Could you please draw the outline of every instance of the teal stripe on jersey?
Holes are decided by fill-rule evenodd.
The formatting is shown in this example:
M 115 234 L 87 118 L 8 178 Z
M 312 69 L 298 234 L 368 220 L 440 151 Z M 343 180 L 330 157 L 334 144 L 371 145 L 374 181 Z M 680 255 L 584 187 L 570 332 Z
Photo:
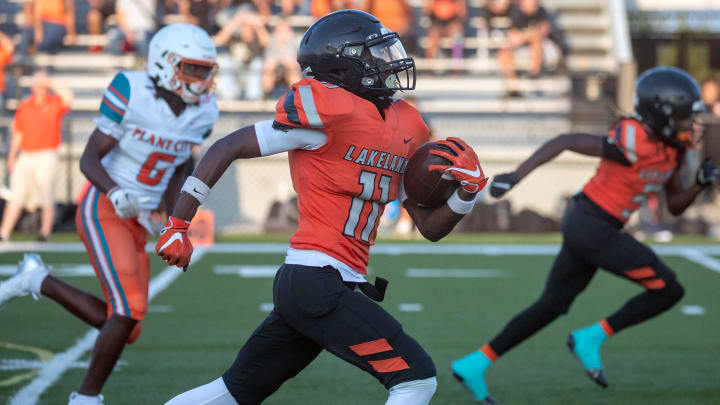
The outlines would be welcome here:
M 121 122 L 123 118 L 129 102 L 131 94 L 131 88 L 128 78 L 121 72 L 115 76 L 105 92 L 100 108 L 100 112 L 108 118 L 117 123 Z

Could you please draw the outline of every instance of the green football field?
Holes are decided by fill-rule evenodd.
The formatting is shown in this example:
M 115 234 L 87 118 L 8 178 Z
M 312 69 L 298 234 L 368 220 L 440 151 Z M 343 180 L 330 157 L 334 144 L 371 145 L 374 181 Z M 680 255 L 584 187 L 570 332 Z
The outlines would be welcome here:
M 604 346 L 604 361 L 610 388 L 603 390 L 589 380 L 564 345 L 569 331 L 601 319 L 618 308 L 641 288 L 601 271 L 567 314 L 499 360 L 487 375 L 492 396 L 506 404 L 720 404 L 720 262 L 716 246 L 663 246 L 660 251 L 686 288 L 686 297 L 672 310 L 645 324 L 628 329 L 610 339 Z M 103 392 L 107 404 L 161 404 L 180 392 L 215 379 L 229 366 L 241 345 L 271 308 L 272 273 L 283 260 L 284 243 L 227 243 L 204 252 L 185 274 L 167 270 L 159 259 L 152 258 L 154 296 L 139 341 L 128 346 Z M 401 321 L 406 331 L 423 345 L 437 364 L 439 386 L 432 404 L 473 404 L 469 394 L 450 376 L 450 361 L 477 348 L 494 336 L 513 315 L 534 301 L 540 293 L 556 247 L 552 245 L 409 244 L 379 243 L 371 258 L 371 280 L 376 274 L 391 280 L 384 307 Z M 37 302 L 26 296 L 10 302 L 0 313 L 0 404 L 66 404 L 68 394 L 79 387 L 86 368 L 93 336 L 88 334 L 89 328 L 46 297 Z M 324 352 L 299 376 L 283 385 L 265 404 L 383 404 L 388 393 L 370 376 Z M 102 296 L 99 283 L 89 272 L 87 256 L 76 243 L 48 245 L 42 255 L 66 281 Z M 6 278 L 26 247 L 19 244 L 0 253 L 0 279 Z

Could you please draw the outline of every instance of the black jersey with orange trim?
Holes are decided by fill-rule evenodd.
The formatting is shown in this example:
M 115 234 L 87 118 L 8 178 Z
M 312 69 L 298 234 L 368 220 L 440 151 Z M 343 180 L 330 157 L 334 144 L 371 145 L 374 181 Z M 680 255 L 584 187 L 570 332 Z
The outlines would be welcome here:
M 647 201 L 648 197 L 662 190 L 665 184 L 672 176 L 679 163 L 678 150 L 653 137 L 641 122 L 634 119 L 623 119 L 612 128 L 605 140 L 606 144 L 605 155 L 591 180 L 585 185 L 583 192 L 600 207 L 625 223 L 632 213 Z
M 294 188 L 298 196 L 299 228 L 290 238 L 290 246 L 295 249 L 318 250 L 328 254 L 364 274 L 368 263 L 369 248 L 374 242 L 378 224 L 386 203 L 397 198 L 402 176 L 409 158 L 418 147 L 429 140 L 429 131 L 416 109 L 403 101 L 396 101 L 384 110 L 385 120 L 374 104 L 340 87 L 312 79 L 305 78 L 291 86 L 288 92 L 280 98 L 276 106 L 275 121 L 283 125 L 316 129 L 325 132 L 328 140 L 321 148 L 314 150 L 293 150 L 289 152 L 289 163 Z

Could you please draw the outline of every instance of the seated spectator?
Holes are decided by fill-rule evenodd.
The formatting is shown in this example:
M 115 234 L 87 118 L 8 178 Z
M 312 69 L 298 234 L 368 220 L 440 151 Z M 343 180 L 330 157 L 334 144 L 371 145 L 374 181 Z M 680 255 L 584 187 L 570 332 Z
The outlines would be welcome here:
M 512 21 L 511 16 L 516 6 L 509 0 L 488 0 L 485 5 L 480 10 L 480 19 L 482 26 L 481 28 L 487 32 L 489 37 L 505 39 L 512 26 Z
M 217 31 L 217 27 L 215 23 L 215 17 L 217 2 L 216 0 L 181 0 L 178 2 L 179 14 L 183 16 L 186 23 L 196 25 L 204 29 L 210 35 L 214 35 Z
M 4 67 L 12 62 L 12 57 L 14 50 L 14 45 L 11 39 L 6 35 L 2 32 L 0 32 L 0 114 L 4 113 L 5 103 L 5 89 L 6 91 L 4 76 Z
M 289 16 L 297 14 L 303 6 L 304 0 L 280 0 L 280 11 L 281 15 L 285 16 Z
M 270 44 L 270 36 L 261 17 L 255 11 L 238 11 L 222 28 L 218 34 L 214 37 L 214 41 L 217 46 L 227 45 L 230 51 L 234 65 L 227 66 L 223 65 L 226 71 L 235 70 L 240 74 L 239 80 L 234 80 L 227 85 L 231 87 L 239 82 L 243 86 L 244 98 L 257 99 L 262 98 L 262 82 L 261 73 L 263 62 L 262 60 L 265 48 Z M 231 93 L 230 89 L 217 89 L 221 91 Z M 221 70 L 220 75 L 224 75 Z
M 428 31 L 428 44 L 426 50 L 426 58 L 435 58 L 438 52 L 441 38 L 449 37 L 453 39 L 452 52 L 452 57 L 458 59 L 463 57 L 464 50 L 463 45 L 464 26 L 467 15 L 466 0 L 426 0 L 423 9 L 423 14 L 429 17 L 431 22 Z
M 103 32 L 103 25 L 106 19 L 111 15 L 115 14 L 115 0 L 88 0 L 90 8 L 87 15 L 87 21 L 88 33 L 91 35 L 101 35 Z M 102 48 L 98 45 L 94 45 L 90 47 L 90 53 L 95 53 L 100 52 Z
M 272 91 L 275 87 L 281 77 L 285 79 L 286 87 L 300 80 L 300 75 L 299 66 L 296 60 L 299 40 L 295 35 L 290 25 L 284 20 L 280 20 L 275 27 L 270 37 L 270 42 L 265 52 L 265 58 L 263 70 L 263 90 L 266 97 L 271 96 Z
M 148 50 L 150 39 L 157 27 L 156 4 L 156 0 L 116 0 L 116 5 L 115 12 L 117 20 L 117 26 L 108 32 L 109 39 L 108 50 L 111 54 L 119 55 L 129 51 L 134 51 L 136 55 L 143 58 L 147 57 Z
M 8 240 L 24 207 L 34 209 L 39 206 L 41 210 L 41 225 L 39 241 L 47 241 L 51 233 L 54 219 L 54 177 L 58 163 L 58 149 L 61 143 L 61 123 L 64 116 L 70 109 L 74 94 L 65 86 L 51 79 L 43 72 L 38 72 L 33 77 L 31 88 L 33 93 L 18 106 L 13 123 L 11 145 L 7 160 L 8 170 L 10 174 L 10 198 L 6 203 L 0 228 L 0 240 Z
M 720 85 L 716 80 L 712 79 L 704 80 L 701 87 L 702 100 L 706 107 L 706 111 L 714 114 L 715 116 L 720 117 Z
M 519 0 L 517 8 L 512 10 L 512 27 L 509 32 L 507 41 L 503 47 L 498 53 L 498 57 L 503 74 L 507 81 L 508 95 L 513 97 L 520 96 L 517 86 L 517 76 L 514 65 L 514 49 L 527 44 L 530 48 L 530 58 L 529 73 L 531 77 L 538 77 L 542 68 L 543 52 L 543 40 L 548 37 L 551 30 L 550 15 L 545 8 L 541 7 L 538 0 Z
M 364 0 L 363 10 L 377 17 L 385 27 L 401 36 L 403 46 L 408 54 L 414 54 L 417 47 L 417 38 L 414 24 L 415 20 L 413 11 L 407 0 Z
M 353 0 L 312 0 L 311 5 L 311 14 L 317 18 L 320 18 L 329 13 L 340 10 L 345 9 L 351 9 L 355 8 Z
M 63 47 L 63 40 L 67 35 L 69 43 L 74 43 L 76 37 L 75 22 L 75 9 L 73 0 L 32 0 L 25 3 L 24 10 L 26 24 L 22 33 L 20 45 L 20 52 L 24 55 L 29 54 L 31 47 L 40 52 L 56 53 Z

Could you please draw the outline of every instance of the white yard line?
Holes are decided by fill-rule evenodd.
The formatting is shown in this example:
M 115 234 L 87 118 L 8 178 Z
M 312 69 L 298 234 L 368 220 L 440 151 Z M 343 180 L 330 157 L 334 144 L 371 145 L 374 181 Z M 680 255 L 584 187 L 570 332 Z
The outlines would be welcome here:
M 715 272 L 720 273 L 720 260 L 707 255 L 698 249 L 692 248 L 685 248 L 682 253 L 681 256 L 688 260 L 698 264 L 705 267 L 710 270 Z
M 8 405 L 35 405 L 43 392 L 55 383 L 84 353 L 92 348 L 99 332 L 95 329 L 91 329 L 72 346 L 62 353 L 57 355 L 41 369 L 33 380 L 22 388 L 8 401 Z M 149 287 L 149 302 L 176 280 L 183 272 L 174 266 L 165 269 L 151 280 Z M 194 263 L 201 259 L 208 251 L 201 249 L 196 249 L 192 259 Z

